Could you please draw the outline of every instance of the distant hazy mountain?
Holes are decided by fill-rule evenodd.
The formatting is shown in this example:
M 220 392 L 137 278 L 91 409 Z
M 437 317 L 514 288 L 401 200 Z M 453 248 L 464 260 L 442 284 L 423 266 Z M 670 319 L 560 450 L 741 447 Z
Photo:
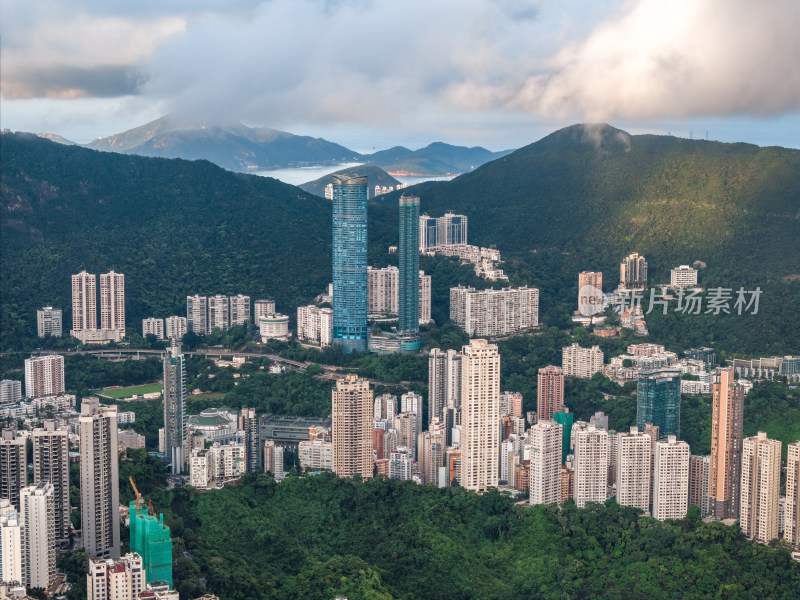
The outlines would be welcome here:
M 371 199 L 374 194 L 374 187 L 377 185 L 389 187 L 396 187 L 400 182 L 391 176 L 379 167 L 368 165 L 362 165 L 337 171 L 313 181 L 302 184 L 299 187 L 305 191 L 324 198 L 324 190 L 327 185 L 332 182 L 333 175 L 345 175 L 350 177 L 361 176 L 366 176 L 368 179 L 368 195 Z
M 353 162 L 361 159 L 359 154 L 337 144 L 322 139 L 295 135 L 287 132 L 266 128 L 251 128 L 239 123 L 226 126 L 207 126 L 203 124 L 180 121 L 168 115 L 145 125 L 89 143 L 86 147 L 97 150 L 169 158 L 181 158 L 189 160 L 205 159 L 231 171 L 248 172 L 287 167 Z
M 77 145 L 77 143 L 67 139 L 59 135 L 50 133 L 38 133 L 37 136 L 41 138 L 49 140 L 60 144 L 67 145 Z
M 399 146 L 386 150 L 363 156 L 364 163 L 377 165 L 393 175 L 443 176 L 467 173 L 484 164 L 509 154 L 512 150 L 493 152 L 481 147 L 471 147 L 455 146 L 440 142 L 434 142 L 424 148 L 415 151 Z

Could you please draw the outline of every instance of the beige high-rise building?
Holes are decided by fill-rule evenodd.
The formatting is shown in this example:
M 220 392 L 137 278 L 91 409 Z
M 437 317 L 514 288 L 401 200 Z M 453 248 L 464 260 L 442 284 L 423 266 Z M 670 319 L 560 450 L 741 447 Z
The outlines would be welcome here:
M 652 516 L 659 520 L 685 518 L 688 507 L 690 446 L 685 441 L 677 441 L 676 436 L 669 435 L 666 440 L 658 441 L 655 446 L 654 467 L 653 504 Z
M 800 546 L 800 440 L 787 445 L 786 503 L 784 517 L 784 539 L 790 544 L 794 546 Z
M 690 460 L 689 485 L 689 506 L 699 506 L 702 516 L 706 516 L 710 514 L 710 468 L 711 460 L 710 456 L 701 456 L 691 455 Z
M 20 492 L 27 484 L 27 468 L 26 445 L 25 438 L 17 437 L 15 428 L 4 428 L 2 432 L 2 437 L 0 441 L 0 498 L 9 499 L 16 510 L 20 512 Z
M 445 463 L 446 435 L 444 425 L 436 419 L 432 422 L 429 430 L 419 434 L 418 439 L 418 471 L 423 475 L 423 483 L 441 487 L 445 486 L 444 472 L 439 470 L 444 468 Z
M 556 366 L 550 365 L 539 369 L 538 374 L 537 401 L 537 418 L 540 420 L 552 420 L 554 414 L 562 410 L 564 403 L 564 372 L 562 368 Z
M 602 292 L 602 272 L 585 272 L 579 273 L 578 292 L 578 304 L 579 312 L 585 316 L 590 316 L 603 311 L 604 299 Z
M 34 482 L 48 482 L 53 485 L 55 538 L 57 545 L 69 544 L 71 528 L 70 516 L 71 512 L 70 499 L 68 440 L 68 431 L 56 429 L 56 424 L 54 420 L 45 420 L 43 428 L 34 429 L 31 435 L 33 444 Z
M 417 439 L 419 428 L 419 418 L 416 413 L 408 412 L 401 412 L 394 418 L 394 427 L 397 432 L 397 445 L 408 448 L 411 456 L 412 461 L 417 460 L 416 450 L 417 446 Z
M 473 339 L 469 345 L 463 347 L 461 365 L 461 408 L 462 412 L 461 435 L 462 460 L 461 465 L 461 485 L 469 490 L 484 491 L 491 487 L 497 487 L 499 474 L 500 424 L 500 357 L 497 346 L 482 339 Z
M 87 600 L 137 600 L 146 588 L 146 571 L 143 566 L 142 557 L 136 553 L 130 553 L 116 560 L 105 560 L 98 558 L 89 558 L 89 571 L 87 575 Z
M 616 457 L 616 497 L 618 505 L 638 508 L 645 512 L 649 511 L 650 503 L 651 457 L 651 439 L 649 435 L 640 431 L 635 426 L 630 428 L 630 433 L 619 432 L 615 437 L 617 446 Z
M 0 502 L 0 581 L 9 582 L 22 582 L 23 578 L 22 571 L 22 565 L 21 522 L 19 513 L 8 499 L 2 498 Z
M 80 440 L 81 516 L 82 539 L 87 555 L 105 558 L 115 558 L 120 556 L 118 444 L 117 435 L 117 407 L 84 402 L 81 408 L 82 415 L 79 419 Z
M 460 352 L 451 349 L 446 351 L 434 347 L 430 352 L 428 363 L 428 375 L 429 379 L 428 392 L 428 410 L 429 420 L 436 417 L 445 422 L 447 409 L 458 409 L 461 405 L 461 370 L 462 356 Z M 448 428 L 452 428 L 453 423 L 447 423 Z
M 582 509 L 587 502 L 604 503 L 607 498 L 608 454 L 608 431 L 598 428 L 594 425 L 579 421 L 574 424 L 572 433 L 574 442 L 574 498 L 577 506 Z
M 81 270 L 80 274 L 72 275 L 72 331 L 73 335 L 77 332 L 97 329 L 96 284 L 96 276 Z
M 571 376 L 581 378 L 591 378 L 594 374 L 603 371 L 604 354 L 597 345 L 590 348 L 581 347 L 578 343 L 574 343 L 562 349 L 562 367 L 565 376 Z
M 431 276 L 424 273 L 424 271 L 419 271 L 419 325 L 427 325 L 432 321 L 431 316 Z
M 561 469 L 562 425 L 553 421 L 540 420 L 530 428 L 528 439 L 528 449 L 530 463 L 529 470 L 529 504 L 553 504 L 561 502 Z
M 28 358 L 24 361 L 25 376 L 25 389 L 27 397 L 34 398 L 59 395 L 65 393 L 64 356 L 51 354 Z
M 26 586 L 47 589 L 56 573 L 56 542 L 55 538 L 53 485 L 45 481 L 21 489 L 21 512 L 22 578 Z
M 644 256 L 641 256 L 637 253 L 632 253 L 623 260 L 620 266 L 620 286 L 625 289 L 632 290 L 643 289 L 647 286 L 648 276 L 648 266 Z
M 374 404 L 373 393 L 367 380 L 358 378 L 355 374 L 348 374 L 344 380 L 337 380 L 336 387 L 332 392 L 332 427 L 334 472 L 341 477 L 351 477 L 358 474 L 365 479 L 371 478 L 373 474 L 372 443 L 372 427 Z
M 737 383 L 733 367 L 722 368 L 714 377 L 712 414 L 711 462 L 710 467 L 710 512 L 717 519 L 738 518 L 739 511 L 744 395 L 744 388 Z
M 120 332 L 119 339 L 123 338 L 125 334 L 125 292 L 124 275 L 120 273 L 115 273 L 113 270 L 108 273 L 100 275 L 101 330 L 114 331 Z
M 579 290 L 585 286 L 591 286 L 602 291 L 603 276 L 602 272 L 597 272 L 585 271 L 579 273 L 579 282 L 578 284 Z
M 778 537 L 778 502 L 780 490 L 781 460 L 781 441 L 768 439 L 766 432 L 758 432 L 757 436 L 743 439 L 741 475 L 740 524 L 742 532 L 749 538 L 763 543 L 767 543 Z

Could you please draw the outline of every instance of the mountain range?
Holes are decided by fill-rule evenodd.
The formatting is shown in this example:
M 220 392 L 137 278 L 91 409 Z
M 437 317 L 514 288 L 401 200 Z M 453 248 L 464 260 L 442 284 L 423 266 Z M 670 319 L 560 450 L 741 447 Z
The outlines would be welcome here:
M 418 150 L 411 150 L 400 146 L 370 154 L 362 154 L 323 139 L 297 135 L 269 128 L 256 128 L 237 123 L 226 125 L 213 125 L 186 120 L 167 115 L 154 121 L 127 131 L 94 140 L 84 146 L 91 149 L 137 155 L 192 160 L 205 159 L 231 171 L 249 173 L 282 168 L 359 162 L 401 174 L 424 176 L 448 176 L 470 171 L 478 166 L 510 152 L 492 152 L 480 147 L 469 148 L 436 142 Z M 40 137 L 68 145 L 75 145 L 71 141 L 52 133 L 41 133 Z
M 579 270 L 600 270 L 606 273 L 605 290 L 614 288 L 621 258 L 634 251 L 647 256 L 652 282 L 668 282 L 670 268 L 702 260 L 704 285 L 764 290 L 758 318 L 707 322 L 711 338 L 750 332 L 740 351 L 793 352 L 799 343 L 785 332 L 800 330 L 797 308 L 800 290 L 800 150 L 647 135 L 633 136 L 607 125 L 571 126 L 450 181 L 423 183 L 408 189 L 421 197 L 421 210 L 435 217 L 449 209 L 469 216 L 469 242 L 499 247 L 512 285 L 533 285 L 541 289 L 540 309 L 544 320 L 573 310 Z M 44 305 L 61 306 L 69 323 L 70 273 L 116 271 L 125 273 L 129 327 L 143 317 L 181 314 L 187 294 L 243 293 L 276 299 L 279 310 L 288 311 L 311 300 L 330 280 L 330 202 L 300 189 L 269 178 L 232 173 L 205 161 L 169 160 L 103 152 L 58 144 L 30 135 L 5 133 L 1 137 L 3 162 L 0 183 L 0 271 L 3 348 L 17 336 L 35 333 L 35 310 Z M 392 192 L 369 203 L 369 263 L 381 267 L 388 261 L 387 247 L 397 243 L 397 199 L 401 192 Z M 681 324 L 691 332 L 693 320 Z
M 350 177 L 367 177 L 367 182 L 368 198 L 374 197 L 374 189 L 376 185 L 389 188 L 394 188 L 401 183 L 378 166 L 360 165 L 358 166 L 346 168 L 324 176 L 313 181 L 302 184 L 299 187 L 305 191 L 324 198 L 325 187 L 332 182 L 334 175 L 342 175 Z

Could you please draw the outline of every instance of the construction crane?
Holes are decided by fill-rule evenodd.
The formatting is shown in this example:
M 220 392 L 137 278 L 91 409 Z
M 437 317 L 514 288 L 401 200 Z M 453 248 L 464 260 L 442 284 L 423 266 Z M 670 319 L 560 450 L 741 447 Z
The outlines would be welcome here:
M 133 477 L 129 477 L 129 481 L 132 487 L 136 497 L 135 505 L 136 509 L 136 514 L 139 514 L 144 501 L 135 484 L 132 478 Z

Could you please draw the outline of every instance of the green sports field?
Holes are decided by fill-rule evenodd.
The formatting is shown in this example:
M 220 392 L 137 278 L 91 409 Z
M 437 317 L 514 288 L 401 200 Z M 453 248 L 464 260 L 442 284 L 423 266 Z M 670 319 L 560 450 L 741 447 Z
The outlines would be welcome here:
M 162 384 L 157 383 L 121 388 L 107 389 L 96 392 L 100 395 L 118 399 L 130 397 L 134 395 L 142 395 L 147 393 L 160 392 L 162 391 Z

